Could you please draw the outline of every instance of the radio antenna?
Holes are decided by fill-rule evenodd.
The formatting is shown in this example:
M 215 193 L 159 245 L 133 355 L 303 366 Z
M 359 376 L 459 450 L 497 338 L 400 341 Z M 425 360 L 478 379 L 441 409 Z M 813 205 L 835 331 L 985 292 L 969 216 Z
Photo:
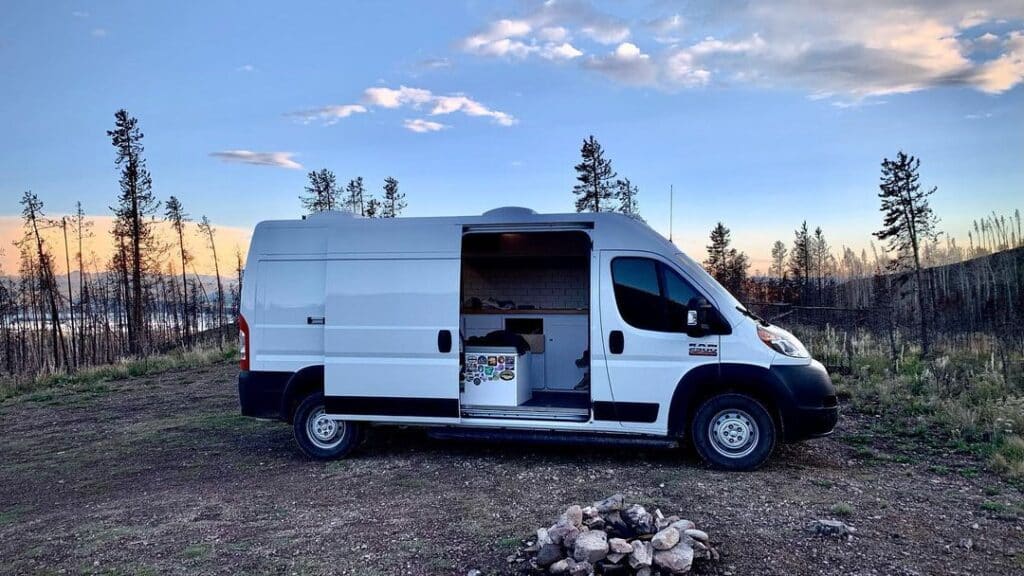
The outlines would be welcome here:
M 670 184 L 670 232 L 669 239 L 671 243 L 673 239 L 673 223 L 674 201 L 674 189 L 672 184 Z

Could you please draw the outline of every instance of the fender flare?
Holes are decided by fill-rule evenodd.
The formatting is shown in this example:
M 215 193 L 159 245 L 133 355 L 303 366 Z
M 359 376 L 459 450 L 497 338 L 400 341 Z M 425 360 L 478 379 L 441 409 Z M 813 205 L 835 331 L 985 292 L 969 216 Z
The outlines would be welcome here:
M 775 421 L 780 433 L 784 431 L 785 415 L 794 401 L 791 393 L 786 385 L 766 367 L 748 364 L 734 363 L 705 364 L 688 371 L 678 383 L 673 394 L 670 406 L 668 424 L 668 434 L 673 437 L 682 437 L 688 435 L 690 422 L 693 414 L 702 403 L 710 397 L 725 393 L 738 393 L 750 396 L 763 404 Z
M 281 395 L 280 414 L 283 421 L 291 422 L 294 407 L 299 396 L 303 397 L 312 391 L 323 390 L 324 382 L 324 365 L 311 365 L 296 371 L 289 379 Z

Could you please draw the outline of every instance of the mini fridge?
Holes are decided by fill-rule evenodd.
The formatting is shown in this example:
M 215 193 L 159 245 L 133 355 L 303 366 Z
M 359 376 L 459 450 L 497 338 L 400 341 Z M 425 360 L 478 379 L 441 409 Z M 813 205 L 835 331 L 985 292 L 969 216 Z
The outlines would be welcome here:
M 466 405 L 489 406 L 518 406 L 531 399 L 530 363 L 530 353 L 518 354 L 515 347 L 483 347 L 467 346 L 464 350 L 463 370 L 460 379 L 462 383 L 462 403 Z

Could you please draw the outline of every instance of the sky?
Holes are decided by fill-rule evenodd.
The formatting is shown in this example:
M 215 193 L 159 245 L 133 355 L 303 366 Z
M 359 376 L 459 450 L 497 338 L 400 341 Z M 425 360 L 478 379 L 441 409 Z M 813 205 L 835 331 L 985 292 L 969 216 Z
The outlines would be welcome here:
M 259 220 L 300 217 L 299 196 L 309 170 L 328 168 L 343 182 L 360 175 L 378 195 L 385 176 L 395 176 L 408 200 L 407 216 L 476 214 L 501 205 L 521 205 L 543 212 L 572 212 L 574 170 L 583 138 L 594 134 L 617 170 L 639 187 L 640 213 L 657 231 L 669 232 L 669 188 L 674 188 L 673 238 L 685 250 L 701 260 L 709 231 L 720 220 L 732 229 L 733 242 L 763 271 L 773 240 L 789 241 L 802 221 L 822 228 L 833 246 L 865 247 L 880 223 L 877 194 L 880 161 L 902 149 L 921 158 L 921 183 L 939 188 L 932 200 L 943 230 L 964 245 L 970 221 L 994 212 L 1006 215 L 1021 206 L 1024 170 L 1024 2 L 789 0 L 774 2 L 593 2 L 584 0 L 389 2 L 36 2 L 12 0 L 0 10 L 0 230 L 7 272 L 14 250 L 8 246 L 23 190 L 36 192 L 51 215 L 70 213 L 79 199 L 89 214 L 107 215 L 118 191 L 113 149 L 106 134 L 121 107 L 139 119 L 157 197 L 177 196 L 195 218 L 205 214 L 237 245 Z

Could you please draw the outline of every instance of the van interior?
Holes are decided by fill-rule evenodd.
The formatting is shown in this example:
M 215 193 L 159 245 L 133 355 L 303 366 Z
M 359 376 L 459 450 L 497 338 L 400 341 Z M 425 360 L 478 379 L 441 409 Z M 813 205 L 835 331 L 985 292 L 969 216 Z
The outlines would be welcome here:
M 461 302 L 460 324 L 462 349 L 460 374 L 461 408 L 464 417 L 583 421 L 590 417 L 590 267 L 591 239 L 584 231 L 546 231 L 542 232 L 473 232 L 464 235 L 462 245 Z

